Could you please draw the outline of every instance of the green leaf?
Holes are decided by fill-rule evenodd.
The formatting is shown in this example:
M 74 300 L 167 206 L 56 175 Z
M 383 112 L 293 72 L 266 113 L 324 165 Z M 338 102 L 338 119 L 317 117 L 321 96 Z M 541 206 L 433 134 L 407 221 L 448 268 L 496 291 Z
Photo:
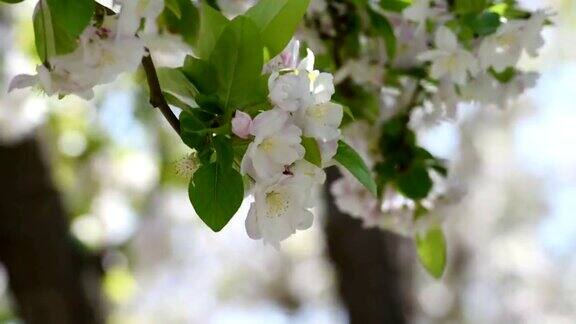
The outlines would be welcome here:
M 309 162 L 319 167 L 323 166 L 322 165 L 321 154 L 317 141 L 313 138 L 307 137 L 302 137 L 302 146 L 304 146 L 305 150 L 305 154 L 304 159 Z
M 401 12 L 410 5 L 412 1 L 410 0 L 381 0 L 380 3 L 380 7 L 385 10 L 390 11 L 397 12 Z
M 181 10 L 179 2 L 179 0 L 165 0 L 165 7 L 173 13 L 176 17 L 180 19 L 182 17 Z
M 198 91 L 194 85 L 189 81 L 181 70 L 176 68 L 169 68 L 164 67 L 160 68 L 157 68 L 157 72 L 161 87 L 163 91 L 172 93 L 173 94 L 189 98 L 193 98 L 198 95 Z
M 180 98 L 172 94 L 173 93 L 163 91 L 163 94 L 165 98 L 169 105 L 177 107 L 183 110 L 187 110 L 188 111 L 193 109 L 198 108 L 197 103 L 194 102 L 190 103 L 185 102 Z
M 405 196 L 412 199 L 417 200 L 426 198 L 433 186 L 433 183 L 428 171 L 423 164 L 418 163 L 412 165 L 405 171 L 397 176 L 396 181 L 397 189 Z
M 220 135 L 214 138 L 214 146 L 216 151 L 218 163 L 226 167 L 231 167 L 234 160 L 234 149 L 231 140 L 223 135 Z
M 484 12 L 481 14 L 476 16 L 472 21 L 471 27 L 474 32 L 481 36 L 489 35 L 495 33 L 499 26 L 501 25 L 500 16 L 499 14 L 492 12 Z
M 439 226 L 435 226 L 422 235 L 423 234 L 416 234 L 416 243 L 418 255 L 420 261 L 429 274 L 438 279 L 443 275 L 446 266 L 447 256 L 447 250 L 445 237 L 443 231 Z
M 217 94 L 226 113 L 230 116 L 233 110 L 244 106 L 264 101 L 267 92 L 261 74 L 263 63 L 263 54 L 262 45 L 257 28 L 251 20 L 240 15 L 230 23 L 223 32 L 211 55 L 210 61 L 216 69 L 217 81 Z
M 239 208 L 244 197 L 244 186 L 242 176 L 233 168 L 224 166 L 219 163 L 212 163 L 207 165 L 203 165 L 194 175 L 189 186 L 189 197 L 196 212 L 200 217 L 213 231 L 218 232 L 226 225 Z
M 261 33 L 264 45 L 268 50 L 271 58 L 276 56 L 285 48 L 295 32 L 303 17 L 309 5 L 310 0 L 261 0 L 248 10 L 245 15 L 253 20 Z
M 456 13 L 462 14 L 473 13 L 479 13 L 486 9 L 488 5 L 489 0 L 456 0 L 455 3 L 455 9 Z
M 204 94 L 212 94 L 216 93 L 217 87 L 217 81 L 216 70 L 213 64 L 207 61 L 195 58 L 191 56 L 187 56 L 183 65 L 182 70 L 188 79 Z
M 0 2 L 4 2 L 6 3 L 13 4 L 18 3 L 24 1 L 22 0 L 0 0 Z
M 193 109 L 189 110 L 185 110 L 181 112 L 179 117 L 181 128 L 180 134 L 183 141 L 186 145 L 199 151 L 203 150 L 209 143 L 209 139 L 208 136 L 210 132 L 210 116 L 199 109 Z
M 40 0 L 36 6 L 33 17 L 36 49 L 41 61 L 46 62 L 51 57 L 57 55 L 63 55 L 74 51 L 77 46 L 77 38 L 89 24 L 93 15 L 95 7 L 94 1 L 90 0 Z
M 165 3 L 165 9 L 162 16 L 162 20 L 168 30 L 172 33 L 181 35 L 185 42 L 194 48 L 197 43 L 197 37 L 199 33 L 200 25 L 200 16 L 199 11 L 192 1 L 193 0 L 167 0 Z
M 508 67 L 508 68 L 501 72 L 497 72 L 492 68 L 489 69 L 489 73 L 496 79 L 501 83 L 507 83 L 511 81 L 517 74 L 517 72 L 514 67 Z
M 377 192 L 377 187 L 375 182 L 372 177 L 371 172 L 365 163 L 356 151 L 351 147 L 343 141 L 339 141 L 338 146 L 337 152 L 334 158 L 338 162 L 351 173 L 351 174 L 373 194 L 376 196 Z
M 222 33 L 229 23 L 229 20 L 221 13 L 210 6 L 203 3 L 200 8 L 200 24 L 197 42 L 195 47 L 196 53 L 200 58 L 205 59 L 210 58 L 211 54 L 219 39 Z
M 396 50 L 396 44 L 397 42 L 393 27 L 392 26 L 386 17 L 370 9 L 368 11 L 373 27 L 378 34 L 380 36 L 384 39 L 386 47 L 387 56 L 389 61 L 392 61 L 395 56 Z

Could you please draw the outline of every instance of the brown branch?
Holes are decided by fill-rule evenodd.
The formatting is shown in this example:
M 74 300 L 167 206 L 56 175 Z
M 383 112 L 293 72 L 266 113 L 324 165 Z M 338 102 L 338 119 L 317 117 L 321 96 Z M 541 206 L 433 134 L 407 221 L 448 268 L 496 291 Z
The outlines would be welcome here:
M 169 106 L 163 94 L 158 77 L 154 63 L 148 49 L 146 49 L 146 54 L 143 58 L 141 63 L 145 72 L 150 94 L 150 104 L 154 107 L 159 109 L 165 118 L 170 124 L 175 131 L 180 135 L 180 124 L 179 120 L 173 112 Z

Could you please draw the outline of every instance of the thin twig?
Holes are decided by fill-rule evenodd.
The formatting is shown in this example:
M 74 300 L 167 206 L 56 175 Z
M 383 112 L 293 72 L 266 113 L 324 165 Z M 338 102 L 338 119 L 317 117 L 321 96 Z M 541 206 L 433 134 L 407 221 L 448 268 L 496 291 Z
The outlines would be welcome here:
M 141 63 L 143 67 L 145 72 L 150 94 L 150 104 L 154 107 L 160 109 L 160 110 L 165 118 L 170 124 L 175 131 L 180 135 L 180 124 L 179 120 L 173 112 L 169 106 L 163 94 L 158 77 L 154 63 L 148 49 L 146 49 L 146 55 L 142 59 Z

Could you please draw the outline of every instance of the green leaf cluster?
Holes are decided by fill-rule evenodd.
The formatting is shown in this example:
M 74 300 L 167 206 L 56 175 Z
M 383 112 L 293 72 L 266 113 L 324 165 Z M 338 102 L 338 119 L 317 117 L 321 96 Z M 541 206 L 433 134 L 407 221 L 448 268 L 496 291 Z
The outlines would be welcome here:
M 406 197 L 416 201 L 426 198 L 434 185 L 430 175 L 430 171 L 435 171 L 444 176 L 448 175 L 442 161 L 436 158 L 425 149 L 417 145 L 416 136 L 414 132 L 408 127 L 408 119 L 404 114 L 393 118 L 383 124 L 381 136 L 379 142 L 379 146 L 383 159 L 375 168 L 378 180 L 378 188 L 380 193 L 386 185 L 392 185 Z

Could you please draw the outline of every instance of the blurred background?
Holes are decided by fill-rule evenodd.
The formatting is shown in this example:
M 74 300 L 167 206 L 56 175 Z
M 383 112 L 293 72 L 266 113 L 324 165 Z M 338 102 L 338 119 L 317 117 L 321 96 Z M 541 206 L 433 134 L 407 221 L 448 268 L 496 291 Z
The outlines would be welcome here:
M 449 267 L 441 281 L 427 275 L 415 260 L 412 243 L 395 235 L 361 228 L 359 222 L 336 212 L 330 201 L 316 211 L 315 226 L 288 239 L 280 252 L 248 238 L 243 225 L 249 201 L 223 231 L 216 234 L 203 225 L 191 208 L 186 191 L 186 179 L 177 176 L 175 165 L 189 153 L 158 113 L 148 106 L 140 77 L 126 75 L 110 85 L 98 87 L 96 99 L 89 102 L 70 96 L 61 101 L 28 91 L 6 92 L 8 81 L 16 74 L 33 72 L 36 63 L 31 20 L 33 0 L 12 6 L 0 4 L 0 261 L 0 323 L 24 323 L 17 314 L 40 314 L 32 323 L 300 323 L 412 323 L 576 323 L 576 161 L 576 0 L 523 0 L 527 8 L 552 8 L 554 27 L 545 29 L 546 46 L 537 60 L 523 59 L 522 67 L 542 73 L 536 85 L 505 111 L 465 107 L 457 123 L 442 124 L 418 135 L 432 153 L 449 159 L 456 175 L 470 184 L 464 201 L 446 211 L 445 227 L 449 248 Z M 159 65 L 178 65 L 187 51 L 176 42 L 167 42 L 156 49 Z M 232 13 L 245 10 L 250 1 L 219 1 L 224 10 Z M 53 309 L 74 308 L 74 318 L 58 318 Z M 9 289 L 8 267 L 18 270 Z M 31 255 L 21 254 L 24 246 Z

